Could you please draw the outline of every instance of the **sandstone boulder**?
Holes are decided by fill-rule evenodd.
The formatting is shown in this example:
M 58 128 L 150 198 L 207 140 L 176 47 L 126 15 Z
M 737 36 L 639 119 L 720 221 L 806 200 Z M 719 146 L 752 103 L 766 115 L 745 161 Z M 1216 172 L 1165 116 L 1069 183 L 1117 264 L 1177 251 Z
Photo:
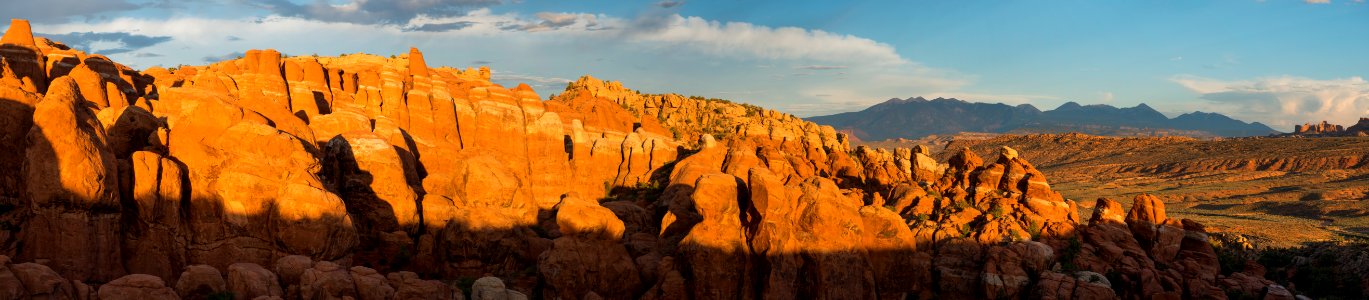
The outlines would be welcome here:
M 404 271 L 391 273 L 386 276 L 391 286 L 396 287 L 394 299 L 448 300 L 463 299 L 464 295 L 460 289 L 443 283 L 436 280 L 421 280 L 416 273 Z
M 28 295 L 23 282 L 16 273 L 9 257 L 0 255 L 0 299 L 20 299 Z
M 505 288 L 504 282 L 498 278 L 494 277 L 482 277 L 474 282 L 471 288 L 471 300 L 526 300 L 527 296 L 519 292 Z
M 76 208 L 113 207 L 118 206 L 117 173 L 113 154 L 108 147 L 104 130 L 96 116 L 85 108 L 74 81 L 68 78 L 62 78 L 53 82 L 53 88 L 36 107 L 34 113 L 34 128 L 28 132 L 28 163 L 24 166 L 27 171 L 28 197 L 35 205 L 43 206 L 60 205 Z
M 1126 215 L 1123 214 L 1123 210 L 1121 204 L 1110 199 L 1104 198 L 1098 198 L 1094 207 L 1094 212 L 1089 222 L 1089 225 L 1094 226 L 1105 223 L 1115 224 L 1119 225 L 1126 224 Z
M 133 274 L 124 276 L 104 284 L 100 286 L 98 293 L 99 299 L 116 300 L 140 300 L 144 299 L 151 300 L 173 300 L 180 299 L 174 290 L 165 286 L 164 282 L 158 277 L 144 274 Z
M 176 294 L 182 299 L 208 299 L 212 295 L 224 292 L 228 290 L 227 284 L 220 271 L 210 266 L 204 265 L 193 265 L 186 267 L 185 271 L 181 273 L 179 279 L 175 285 Z
M 28 133 L 27 161 L 24 167 L 28 205 L 34 215 L 23 231 L 24 236 L 36 237 L 25 242 L 18 253 L 21 260 L 50 259 L 54 270 L 69 278 L 79 280 L 112 280 L 124 274 L 119 245 L 120 215 L 118 168 L 112 151 L 108 148 L 103 128 L 96 118 L 85 106 L 74 81 L 65 76 L 52 82 L 52 87 L 34 111 L 34 126 Z
M 199 141 L 183 141 L 203 146 L 187 146 L 190 157 L 176 156 L 186 163 L 192 185 L 192 198 L 187 208 L 190 226 L 194 233 L 193 244 L 201 245 L 220 244 L 188 252 L 191 261 L 219 266 L 242 261 L 264 264 L 273 263 L 273 250 L 310 256 L 321 259 L 337 259 L 349 253 L 358 242 L 356 231 L 342 199 L 328 190 L 316 175 L 321 169 L 319 162 L 309 147 L 299 139 L 265 125 L 248 122 L 238 122 L 215 136 Z M 175 136 L 178 129 L 173 128 L 172 155 L 180 153 Z M 223 261 L 229 257 L 234 257 L 234 261 Z M 238 147 L 244 144 L 254 147 Z
M 127 106 L 126 101 L 115 107 L 108 97 L 109 94 L 106 90 L 106 83 L 99 72 L 98 73 L 85 63 L 80 63 L 65 76 L 76 81 L 81 90 L 82 98 L 94 106 L 95 109 L 114 108 L 121 108 Z
M 1115 299 L 1117 298 L 1111 287 L 1101 282 L 1080 281 L 1073 276 L 1065 274 L 1053 272 L 1048 272 L 1043 274 L 1033 291 L 1033 297 L 1044 299 Z M 1088 278 L 1096 278 L 1090 275 Z
M 879 206 L 865 206 L 860 208 L 864 231 L 863 244 L 867 252 L 870 268 L 873 273 L 876 286 L 882 297 L 897 294 L 914 292 L 926 289 L 931 281 L 930 263 L 932 258 L 927 251 L 917 251 L 916 238 L 902 218 L 893 211 Z
M 44 265 L 33 263 L 14 264 L 9 268 L 22 284 L 26 295 L 31 299 L 72 299 L 76 298 L 77 290 L 71 282 L 65 279 L 52 269 Z
M 355 283 L 358 300 L 387 300 L 392 298 L 395 294 L 395 289 L 389 284 L 388 280 L 373 269 L 361 266 L 355 266 L 349 269 L 351 277 Z
M 340 299 L 344 297 L 358 298 L 357 287 L 350 271 L 334 263 L 326 261 L 320 261 L 315 263 L 314 267 L 304 271 L 300 278 L 300 297 L 307 299 Z
M 1177 254 L 1184 232 L 1181 226 L 1177 225 L 1177 220 L 1170 220 L 1166 218 L 1164 204 L 1160 199 L 1148 194 L 1143 194 L 1135 197 L 1133 205 L 1126 218 L 1126 222 L 1142 248 L 1147 250 L 1156 261 L 1167 262 Z
M 236 300 L 252 299 L 261 296 L 282 296 L 283 292 L 277 276 L 259 265 L 251 263 L 236 263 L 228 266 L 227 290 L 232 292 Z
M 742 190 L 739 184 L 741 180 L 734 176 L 726 174 L 706 174 L 693 183 L 694 189 L 690 198 L 702 217 L 702 221 L 695 225 L 680 243 L 680 252 L 686 263 L 691 267 L 686 275 L 691 293 L 697 297 L 717 299 L 742 297 L 749 287 L 745 279 L 750 276 L 747 270 L 749 251 L 745 238 L 741 221 L 738 217 L 741 211 L 737 200 Z
M 300 278 L 305 271 L 313 267 L 314 263 L 309 257 L 301 255 L 290 255 L 278 259 L 274 268 L 276 274 L 285 286 L 293 286 L 300 283 Z
M 34 108 L 35 104 L 41 100 L 42 95 L 26 91 L 14 83 L 3 83 L 7 79 L 13 79 L 0 74 L 0 152 L 9 154 L 0 157 L 0 169 L 9 170 L 22 170 L 26 157 L 27 135 L 32 125 Z M 24 191 L 23 172 L 2 172 L 0 176 L 0 198 L 18 199 L 22 196 Z
M 557 224 L 563 235 L 555 240 L 553 247 L 540 256 L 538 268 L 548 287 L 546 293 L 563 298 L 576 298 L 591 292 L 601 295 L 607 299 L 632 299 L 638 289 L 639 273 L 633 260 L 624 246 L 619 243 L 623 233 L 623 223 L 616 218 L 612 211 L 591 201 L 581 200 L 578 196 L 566 195 L 557 207 Z
M 987 261 L 984 268 L 984 292 L 986 297 L 998 299 L 1005 298 L 1016 298 L 1027 294 L 1030 287 L 1032 274 L 1038 274 L 1044 271 L 1048 271 L 1048 264 L 1054 256 L 1054 251 L 1048 246 L 1038 242 L 1028 241 L 1021 243 L 1016 243 L 1003 247 L 990 247 L 986 255 Z
M 30 24 L 27 20 L 17 19 L 12 19 L 9 27 L 0 41 L 0 57 L 4 60 L 6 67 L 12 71 L 23 84 L 24 90 L 33 93 L 42 93 L 46 91 L 47 81 L 44 55 L 38 47 L 33 36 Z
M 181 231 L 183 226 L 181 205 L 185 190 L 183 186 L 184 172 L 180 164 L 173 160 L 153 152 L 139 151 L 132 154 L 131 160 L 131 175 L 120 180 L 132 185 L 130 205 L 137 209 L 124 212 L 124 217 L 137 222 L 128 222 L 123 232 L 123 252 L 128 255 L 124 262 L 129 272 L 153 275 L 171 281 L 186 262 L 183 250 L 187 243 Z
M 127 106 L 116 108 L 109 108 L 101 110 L 98 115 L 108 135 L 108 145 L 117 158 L 127 158 L 133 151 L 144 150 L 149 144 L 149 137 L 156 132 L 161 125 L 154 115 L 142 108 L 134 106 Z
M 343 198 L 347 199 L 349 210 L 357 215 L 358 227 L 363 232 L 388 232 L 401 229 L 415 232 L 419 225 L 418 200 L 413 187 L 409 186 L 404 164 L 394 147 L 385 140 L 370 132 L 348 132 L 333 138 L 325 147 L 325 181 L 329 181 L 334 190 L 341 192 Z

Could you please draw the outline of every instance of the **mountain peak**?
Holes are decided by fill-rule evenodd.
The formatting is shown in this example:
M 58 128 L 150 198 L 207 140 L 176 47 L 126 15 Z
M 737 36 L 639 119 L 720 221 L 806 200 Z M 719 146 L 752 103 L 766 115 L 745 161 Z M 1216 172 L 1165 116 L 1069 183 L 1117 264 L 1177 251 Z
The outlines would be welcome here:
M 891 98 L 883 102 L 876 104 L 865 109 L 867 111 L 874 110 L 878 110 L 885 109 L 891 107 L 895 107 L 905 103 L 916 102 L 920 100 L 912 98 L 904 99 L 895 98 Z
M 1135 111 L 1139 113 L 1164 116 L 1160 112 L 1156 110 L 1152 107 L 1144 103 L 1139 104 L 1127 110 Z
M 929 101 L 934 102 L 943 102 L 962 103 L 969 103 L 969 102 L 962 100 L 954 98 L 948 98 L 938 97 Z

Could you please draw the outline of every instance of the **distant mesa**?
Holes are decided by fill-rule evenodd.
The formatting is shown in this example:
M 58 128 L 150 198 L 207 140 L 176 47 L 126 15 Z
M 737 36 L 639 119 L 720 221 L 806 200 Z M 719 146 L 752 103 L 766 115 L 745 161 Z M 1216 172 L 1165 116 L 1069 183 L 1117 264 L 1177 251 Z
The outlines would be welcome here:
M 1309 123 L 1301 125 L 1296 125 L 1293 132 L 1285 135 L 1291 136 L 1318 137 L 1358 136 L 1359 137 L 1369 136 L 1369 118 L 1360 118 L 1356 124 L 1347 128 L 1341 125 L 1332 124 L 1327 121 L 1323 121 L 1319 123 Z
M 1217 113 L 1195 112 L 1169 118 L 1145 104 L 1124 108 L 1100 104 L 1090 105 L 1068 102 L 1053 110 L 1042 111 L 1029 104 L 1013 106 L 1000 103 L 992 104 L 942 98 L 929 100 L 921 97 L 904 99 L 891 99 L 861 111 L 806 118 L 816 123 L 828 125 L 852 134 L 859 140 L 873 141 L 900 138 L 915 139 L 935 135 L 949 135 L 964 132 L 1025 134 L 1078 132 L 1095 135 L 1124 136 L 1170 136 L 1215 137 L 1259 136 L 1279 133 L 1263 124 L 1242 122 Z

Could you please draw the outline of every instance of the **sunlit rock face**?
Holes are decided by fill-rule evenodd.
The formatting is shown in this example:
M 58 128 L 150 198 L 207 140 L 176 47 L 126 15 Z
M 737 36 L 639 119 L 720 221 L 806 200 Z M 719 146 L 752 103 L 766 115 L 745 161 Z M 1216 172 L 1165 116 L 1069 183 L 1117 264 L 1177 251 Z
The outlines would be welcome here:
M 429 67 L 418 48 L 397 56 L 287 57 L 274 50 L 251 50 L 242 58 L 207 65 L 137 71 L 52 41 L 35 42 L 25 22 L 15 22 L 3 40 L 4 71 L 0 81 L 0 159 L 3 204 L 0 267 L 0 294 L 8 297 L 198 299 L 231 295 L 239 299 L 525 299 L 530 296 L 554 299 L 955 298 L 1062 298 L 1223 297 L 1216 258 L 1200 223 L 1165 218 L 1163 201 L 1141 194 L 1128 212 L 1111 200 L 1100 200 L 1090 221 L 1081 220 L 1076 203 L 1054 192 L 1043 174 L 1010 147 L 985 159 L 968 149 L 941 163 L 924 147 L 896 149 L 851 148 L 844 134 L 776 111 L 714 99 L 639 94 L 615 82 L 583 77 L 547 101 L 525 84 L 511 89 L 490 82 L 490 69 Z

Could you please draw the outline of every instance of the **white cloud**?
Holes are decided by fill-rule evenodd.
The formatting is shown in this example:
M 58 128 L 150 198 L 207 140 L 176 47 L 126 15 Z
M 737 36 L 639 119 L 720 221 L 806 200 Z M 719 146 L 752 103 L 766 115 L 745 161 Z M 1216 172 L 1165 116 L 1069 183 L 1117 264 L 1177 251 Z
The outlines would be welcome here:
M 1212 109 L 1228 112 L 1239 118 L 1260 121 L 1285 130 L 1292 125 L 1325 120 L 1344 125 L 1354 124 L 1358 118 L 1369 116 L 1369 83 L 1360 77 L 1324 80 L 1287 76 L 1262 78 L 1251 80 L 1221 80 L 1187 75 L 1173 76 L 1172 81 L 1200 95 Z
M 503 29 L 527 31 L 532 32 L 546 31 L 567 28 L 574 30 L 601 30 L 606 28 L 601 27 L 598 21 L 599 17 L 591 14 L 560 13 L 548 12 L 542 12 L 535 15 L 537 20 L 532 21 L 520 20 L 510 21 L 511 24 L 502 27 Z
M 674 14 L 646 21 L 625 19 L 595 14 L 543 12 L 535 14 L 533 19 L 512 14 L 492 15 L 488 9 L 479 9 L 465 16 L 438 18 L 419 16 L 405 25 L 411 28 L 428 24 L 444 24 L 458 22 L 471 25 L 448 32 L 494 34 L 493 30 L 541 32 L 550 31 L 619 42 L 624 41 L 653 50 L 666 49 L 687 49 L 703 54 L 734 58 L 782 60 L 810 60 L 828 62 L 845 62 L 870 65 L 906 65 L 914 63 L 900 56 L 892 46 L 861 37 L 793 27 L 769 27 L 740 22 L 717 22 L 695 17 L 684 17 Z
M 540 91 L 549 92 L 558 92 L 568 83 L 576 80 L 571 79 L 556 77 L 547 77 L 507 72 L 503 72 L 496 70 L 492 70 L 491 80 L 497 83 L 506 83 L 511 86 L 521 83 L 526 83 Z
M 138 9 L 139 5 L 123 0 L 100 0 L 96 1 L 86 0 L 49 0 L 37 1 L 7 0 L 0 2 L 0 15 L 3 19 L 16 18 L 28 19 L 36 23 L 43 23 L 58 22 L 83 17 L 87 18 L 103 14 Z
M 501 0 L 446 0 L 390 1 L 356 0 L 343 3 L 335 3 L 338 1 L 312 1 L 312 3 L 300 4 L 284 0 L 235 0 L 239 3 L 270 11 L 278 15 L 297 17 L 330 22 L 374 24 L 394 24 L 405 23 L 423 15 L 458 16 L 472 10 L 502 4 Z
M 1305 3 L 1312 4 L 1328 4 L 1332 2 L 1329 0 L 1304 0 Z
M 910 62 L 900 56 L 891 45 L 860 37 L 794 27 L 769 27 L 740 22 L 722 22 L 706 20 L 698 17 L 685 17 L 670 14 L 662 23 L 629 32 L 635 40 L 660 43 L 672 46 L 683 46 L 711 54 L 729 56 L 750 56 L 774 59 L 807 59 L 823 61 L 853 61 L 889 65 L 906 64 Z

